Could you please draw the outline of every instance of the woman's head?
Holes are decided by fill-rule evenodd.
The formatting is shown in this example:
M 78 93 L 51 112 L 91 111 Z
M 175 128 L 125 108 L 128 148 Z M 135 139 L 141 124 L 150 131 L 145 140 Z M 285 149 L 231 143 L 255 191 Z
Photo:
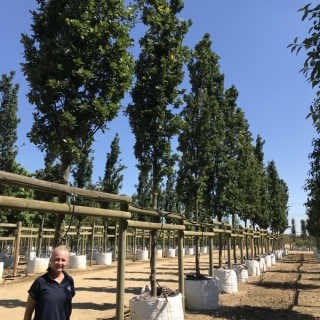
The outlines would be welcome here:
M 50 265 L 53 270 L 57 272 L 61 272 L 68 264 L 69 260 L 69 252 L 67 248 L 63 246 L 60 246 L 53 249 L 50 260 Z

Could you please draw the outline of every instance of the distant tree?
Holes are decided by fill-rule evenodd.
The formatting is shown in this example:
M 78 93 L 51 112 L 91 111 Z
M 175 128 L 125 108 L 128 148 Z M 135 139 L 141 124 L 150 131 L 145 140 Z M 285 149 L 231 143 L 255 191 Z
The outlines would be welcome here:
M 10 71 L 10 77 L 5 74 L 1 75 L 0 86 L 0 155 L 1 159 L 0 164 L 0 170 L 8 172 L 14 173 L 16 168 L 16 156 L 18 152 L 18 149 L 16 145 L 17 138 L 17 127 L 20 120 L 17 116 L 18 108 L 18 96 L 19 84 L 13 84 L 13 80 L 15 73 L 14 71 Z M 3 189 L 2 185 L 0 189 Z
M 295 220 L 293 217 L 291 220 L 291 234 L 294 236 L 296 236 L 297 232 L 296 234 L 296 225 Z
M 9 76 L 5 74 L 2 74 L 0 82 L 0 170 L 21 175 L 30 177 L 30 173 L 26 169 L 16 162 L 16 157 L 18 152 L 18 148 L 16 144 L 17 140 L 17 127 L 20 121 L 21 120 L 17 117 L 18 107 L 18 96 L 19 84 L 13 84 L 13 80 L 15 72 L 11 71 Z M 0 209 L 0 222 L 16 223 L 16 222 L 21 221 L 26 226 L 30 226 L 37 214 L 33 212 L 12 210 Z M 0 184 L 0 195 L 7 196 L 32 199 L 34 194 L 32 190 L 4 185 Z
M 106 154 L 106 159 L 105 170 L 103 179 L 99 178 L 100 191 L 115 194 L 119 194 L 119 191 L 122 187 L 122 183 L 124 176 L 120 173 L 128 167 L 120 163 L 123 161 L 119 157 L 121 153 L 119 144 L 120 138 L 117 132 L 110 146 L 110 152 Z M 104 202 L 101 204 L 102 208 L 110 208 L 110 203 Z
M 312 3 L 311 2 L 298 10 L 299 12 L 303 12 L 302 21 L 304 21 L 307 17 L 312 24 L 309 30 L 309 37 L 307 37 L 299 43 L 297 36 L 292 43 L 287 46 L 291 48 L 291 52 L 295 52 L 298 54 L 301 49 L 305 49 L 307 56 L 301 71 L 306 77 L 311 84 L 312 88 L 316 87 L 318 88 L 315 99 L 310 107 L 310 112 L 308 116 L 312 116 L 314 124 L 318 131 L 320 130 L 320 91 L 319 87 L 320 79 L 320 19 L 319 21 L 320 13 L 320 3 L 312 7 Z
M 269 196 L 269 205 L 268 205 L 270 213 L 270 227 L 273 233 L 278 233 L 282 234 L 288 227 L 288 207 L 287 205 L 289 196 L 288 193 L 288 188 L 285 182 L 279 178 L 275 163 L 273 160 L 268 163 L 266 170 L 268 178 L 267 188 Z
M 176 158 L 172 156 L 170 139 L 177 133 L 180 122 L 179 115 L 173 112 L 183 103 L 179 97 L 180 91 L 178 87 L 183 79 L 183 64 L 188 55 L 188 50 L 182 43 L 191 23 L 180 20 L 176 15 L 184 8 L 183 0 L 173 0 L 169 2 L 165 0 L 137 0 L 141 13 L 141 20 L 148 29 L 140 41 L 141 52 L 135 66 L 136 83 L 131 91 L 132 102 L 128 105 L 126 113 L 129 117 L 130 126 L 135 136 L 134 154 L 138 161 L 138 169 L 143 172 L 144 177 L 151 172 L 153 181 L 153 207 L 157 209 L 157 196 L 162 179 L 172 170 Z M 156 230 L 151 230 L 152 245 L 151 252 L 151 294 L 156 297 L 156 286 L 155 255 L 157 234 Z
M 254 150 L 254 154 L 257 161 L 257 165 L 258 167 L 256 173 L 255 181 L 257 181 L 259 186 L 258 194 L 256 199 L 257 203 L 256 210 L 253 222 L 257 224 L 260 228 L 265 229 L 269 229 L 271 222 L 269 206 L 268 204 L 270 203 L 269 194 L 267 188 L 268 182 L 268 178 L 266 170 L 264 164 L 264 156 L 263 147 L 265 142 L 259 134 L 256 139 Z
M 99 130 L 105 131 L 107 123 L 115 118 L 121 106 L 120 102 L 131 83 L 132 77 L 132 55 L 126 50 L 133 44 L 130 36 L 133 14 L 132 9 L 127 9 L 124 4 L 124 0 L 99 1 L 93 0 L 67 1 L 53 0 L 38 0 L 39 8 L 31 12 L 33 22 L 31 26 L 32 31 L 31 35 L 23 34 L 21 41 L 24 47 L 24 54 L 25 62 L 21 64 L 30 86 L 28 97 L 31 104 L 35 105 L 34 122 L 28 137 L 41 150 L 60 160 L 61 164 L 61 172 L 60 183 L 67 184 L 71 165 L 78 162 L 80 155 L 87 145 L 91 143 L 95 134 Z M 57 218 L 54 245 L 57 245 L 64 230 L 64 222 L 65 216 L 60 214 Z M 65 203 L 66 196 L 59 196 L 59 203 Z
M 100 191 L 115 194 L 119 194 L 119 191 L 122 187 L 122 183 L 124 176 L 120 173 L 128 167 L 120 163 L 123 161 L 119 157 L 121 153 L 119 144 L 120 138 L 117 132 L 110 146 L 110 152 L 107 153 L 106 158 L 105 170 L 103 180 L 99 176 L 99 181 Z M 105 202 L 101 202 L 101 207 L 107 209 L 116 209 L 120 207 L 117 204 Z M 107 227 L 106 225 L 115 226 L 117 221 L 116 219 L 103 219 L 104 226 Z
M 301 222 L 301 236 L 305 238 L 309 235 L 307 233 L 306 220 L 301 219 L 300 224 Z
M 310 235 L 317 237 L 320 231 L 320 216 L 319 212 L 320 204 L 320 191 L 318 186 L 320 178 L 320 139 L 315 137 L 312 141 L 313 150 L 308 157 L 310 161 L 310 168 L 308 172 L 308 177 L 305 182 L 304 189 L 307 193 L 307 201 L 305 204 L 306 208 L 306 212 L 308 219 L 306 220 L 307 230 Z

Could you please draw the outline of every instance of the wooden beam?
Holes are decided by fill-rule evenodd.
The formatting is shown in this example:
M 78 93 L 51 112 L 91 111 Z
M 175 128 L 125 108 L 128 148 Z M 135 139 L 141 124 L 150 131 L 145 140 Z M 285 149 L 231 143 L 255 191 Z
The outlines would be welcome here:
M 194 231 L 193 231 L 184 231 L 184 236 L 212 236 L 216 233 L 212 232 L 208 232 Z
M 139 221 L 127 220 L 127 227 L 132 227 L 144 229 L 154 229 L 161 230 L 159 229 L 168 230 L 185 230 L 185 227 L 181 225 L 177 225 L 165 224 L 157 223 L 143 222 Z
M 160 217 L 163 216 L 166 218 L 170 218 L 174 219 L 183 220 L 183 216 L 174 213 L 162 212 L 161 213 L 157 210 L 150 208 L 151 209 L 146 209 L 137 207 L 130 205 L 127 206 L 127 211 L 134 213 L 144 214 L 147 215 Z
M 56 183 L 49 182 L 37 179 L 27 177 L 3 171 L 0 171 L 0 184 L 10 185 L 34 190 L 42 192 L 71 196 L 69 195 L 75 194 L 76 196 L 105 202 L 126 203 L 131 203 L 131 197 L 124 195 L 123 196 L 107 193 L 89 190 L 69 186 Z
M 49 202 L 35 200 L 16 198 L 10 197 L 0 196 L 0 208 L 4 208 L 8 209 L 26 211 L 31 211 L 68 214 L 72 214 L 73 210 L 73 206 L 65 203 L 64 204 Z M 124 219 L 129 219 L 132 215 L 128 212 L 121 211 L 115 210 L 110 210 L 90 207 L 78 206 L 74 206 L 74 213 L 77 217 L 77 215 L 90 216 L 95 216 L 115 218 Z

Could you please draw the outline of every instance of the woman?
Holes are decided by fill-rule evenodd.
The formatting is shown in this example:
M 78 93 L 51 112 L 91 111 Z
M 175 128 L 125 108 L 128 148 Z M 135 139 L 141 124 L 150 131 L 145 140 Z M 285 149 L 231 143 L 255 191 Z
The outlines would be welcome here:
M 75 294 L 73 278 L 67 274 L 64 270 L 69 261 L 69 252 L 65 247 L 61 246 L 53 250 L 50 260 L 50 267 L 48 268 L 47 273 L 37 278 L 31 286 L 29 291 L 24 318 L 24 320 L 31 320 L 32 318 L 33 310 L 35 313 L 34 320 L 69 320 L 72 310 L 72 299 Z

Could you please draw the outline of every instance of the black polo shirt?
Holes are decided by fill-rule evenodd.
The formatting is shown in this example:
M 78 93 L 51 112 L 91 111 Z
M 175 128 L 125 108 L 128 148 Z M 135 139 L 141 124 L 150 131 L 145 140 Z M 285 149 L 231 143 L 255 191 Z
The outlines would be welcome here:
M 31 286 L 28 292 L 32 298 L 36 301 L 35 314 L 34 320 L 69 320 L 72 310 L 72 304 L 71 304 L 73 296 L 75 295 L 73 278 L 64 271 L 64 278 L 60 284 L 55 281 L 51 279 L 47 273 L 37 278 Z

